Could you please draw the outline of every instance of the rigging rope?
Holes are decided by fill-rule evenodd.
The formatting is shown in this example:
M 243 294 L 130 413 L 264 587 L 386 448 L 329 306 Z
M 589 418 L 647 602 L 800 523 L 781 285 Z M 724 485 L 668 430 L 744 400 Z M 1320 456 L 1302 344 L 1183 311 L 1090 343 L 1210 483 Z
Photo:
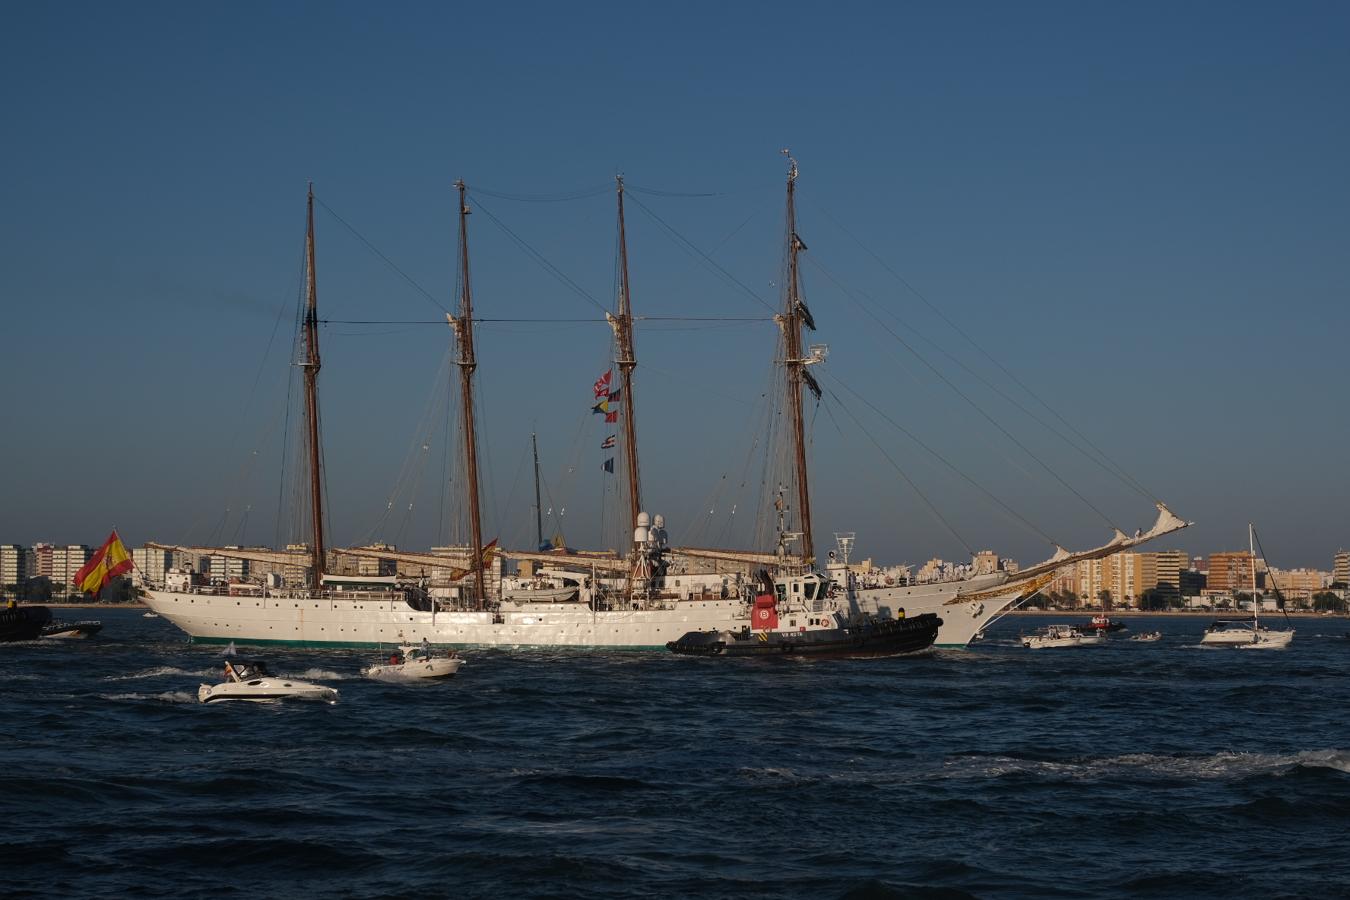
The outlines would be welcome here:
M 422 287 L 409 275 L 400 268 L 351 225 L 320 199 L 316 197 L 316 202 L 346 228 L 372 252 L 385 263 L 419 293 L 443 312 L 450 313 L 447 308 L 429 292 Z
M 1121 530 L 1109 517 L 1049 466 L 946 376 L 885 322 L 873 313 L 853 295 L 852 291 L 837 280 L 832 273 L 817 261 L 811 262 L 847 297 L 851 300 L 911 354 L 928 368 L 934 375 L 1037 464 L 1056 481 L 1096 514 L 1109 526 L 1117 531 Z
M 821 372 L 857 399 L 883 420 L 890 424 L 951 471 L 997 505 L 1015 520 L 1052 545 L 1059 546 L 1056 541 L 977 482 L 959 469 L 942 455 L 922 441 L 913 433 L 900 424 L 831 373 Z
M 708 254 L 700 249 L 635 196 L 632 201 L 676 240 L 678 244 L 715 269 L 724 279 L 740 289 L 748 297 L 773 312 L 777 309 L 719 264 Z
M 982 356 L 997 368 L 1029 396 L 1047 410 L 1061 423 L 1100 457 L 1099 466 L 1103 460 L 1111 467 L 1106 469 L 1151 502 L 1160 502 L 1154 493 L 1146 488 L 1117 462 L 1071 424 L 1057 411 L 955 323 L 936 305 L 866 245 L 852 232 L 820 205 L 812 205 L 870 256 L 898 282 L 909 291 L 968 343 Z M 1061 439 L 1068 440 L 1055 432 Z
M 603 313 L 608 311 L 607 307 L 563 272 L 526 241 L 512 230 L 476 197 L 477 190 L 470 192 L 475 196 L 476 208 L 484 213 L 524 252 L 556 279 L 575 294 L 598 308 Z

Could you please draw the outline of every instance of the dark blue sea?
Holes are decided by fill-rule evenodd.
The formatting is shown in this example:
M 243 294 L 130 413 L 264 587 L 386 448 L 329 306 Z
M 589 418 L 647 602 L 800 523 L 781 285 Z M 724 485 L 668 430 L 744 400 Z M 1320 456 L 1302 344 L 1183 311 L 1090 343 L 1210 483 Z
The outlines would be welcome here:
M 1350 642 L 1345 619 L 1297 619 L 1298 637 L 1287 653 L 1198 649 L 1202 618 L 1130 619 L 1131 629 L 1165 631 L 1157 645 L 1114 638 L 1104 648 L 1028 651 L 1014 638 L 1051 619 L 1010 616 L 971 651 L 872 661 L 713 661 L 652 654 L 471 653 L 458 678 L 443 684 L 397 687 L 360 678 L 368 653 L 282 649 L 258 651 L 276 671 L 338 687 L 338 704 L 200 705 L 197 685 L 218 679 L 221 647 L 193 646 L 166 621 L 118 609 L 101 614 L 105 632 L 92 642 L 0 644 L 0 894 L 9 897 L 701 897 L 1332 897 L 1350 893 Z

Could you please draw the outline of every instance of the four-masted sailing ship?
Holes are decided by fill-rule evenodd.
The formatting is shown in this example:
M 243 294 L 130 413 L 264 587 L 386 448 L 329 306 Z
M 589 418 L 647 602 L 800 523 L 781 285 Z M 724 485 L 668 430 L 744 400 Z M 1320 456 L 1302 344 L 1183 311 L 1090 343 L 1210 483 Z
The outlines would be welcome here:
M 458 181 L 460 294 L 458 315 L 447 315 L 454 337 L 459 375 L 464 501 L 471 544 L 460 556 L 411 553 L 380 547 L 329 548 L 325 545 L 317 383 L 320 368 L 312 186 L 307 206 L 305 311 L 301 323 L 304 345 L 305 444 L 309 479 L 311 544 L 304 550 L 278 551 L 148 545 L 187 553 L 227 555 L 306 570 L 305 585 L 205 585 L 183 571 L 170 572 L 164 586 L 146 590 L 146 604 L 199 641 L 334 646 L 369 646 L 425 639 L 438 646 L 657 649 L 691 631 L 740 632 L 773 626 L 807 631 L 863 618 L 884 619 L 935 613 L 943 619 L 935 644 L 962 648 L 990 621 L 1047 584 L 1061 567 L 1119 552 L 1187 525 L 1160 504 L 1158 521 L 1148 532 L 1129 537 L 1118 531 L 1108 544 L 1076 554 L 1060 549 L 1047 561 L 1014 574 L 997 571 L 950 582 L 864 588 L 844 560 L 818 568 L 812 524 L 803 408 L 805 391 L 821 395 L 810 367 L 824 361 L 824 353 L 803 346 L 803 330 L 816 327 L 801 295 L 797 258 L 807 247 L 797 234 L 795 210 L 796 162 L 788 157 L 786 275 L 778 323 L 790 446 L 789 463 L 776 498 L 777 540 L 772 552 L 670 546 L 663 517 L 642 510 L 633 375 L 637 366 L 625 230 L 623 177 L 616 178 L 618 229 L 618 286 L 615 311 L 606 315 L 613 332 L 613 361 L 618 369 L 625 511 L 632 539 L 624 553 L 509 551 L 482 543 L 473 378 L 477 367 L 469 260 L 467 188 Z M 448 587 L 436 591 L 423 579 L 401 580 L 395 575 L 342 575 L 329 573 L 329 560 L 342 556 L 442 571 Z M 499 576 L 501 559 L 530 569 L 527 575 Z

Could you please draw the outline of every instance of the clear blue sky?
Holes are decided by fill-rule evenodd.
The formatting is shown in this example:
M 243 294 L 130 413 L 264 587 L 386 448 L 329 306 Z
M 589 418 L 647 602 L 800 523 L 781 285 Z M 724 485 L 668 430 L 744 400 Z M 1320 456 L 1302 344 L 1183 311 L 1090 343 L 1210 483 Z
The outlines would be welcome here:
M 1349 414 L 1350 152 L 1350 8 L 1342 4 L 593 4 L 10 4 L 0 47 L 5 126 L 0 146 L 0 329 L 6 403 L 0 421 L 0 542 L 96 542 L 116 523 L 128 540 L 206 540 L 216 530 L 266 544 L 277 535 L 279 434 L 303 229 L 305 184 L 436 300 L 392 273 L 324 209 L 317 220 L 322 315 L 335 319 L 436 319 L 454 301 L 454 178 L 501 193 L 556 194 L 604 185 L 620 170 L 635 185 L 714 198 L 637 197 L 771 304 L 781 255 L 783 146 L 801 160 L 799 230 L 809 246 L 805 292 L 831 353 L 826 380 L 850 408 L 816 412 L 812 454 L 817 531 L 858 530 L 860 552 L 891 563 L 965 554 L 848 418 L 851 411 L 969 542 L 1032 562 L 1049 549 L 837 386 L 852 387 L 1064 545 L 1087 547 L 1109 536 L 1103 521 L 965 403 L 858 306 L 865 295 L 901 335 L 1110 519 L 1129 530 L 1152 522 L 1151 507 L 944 355 L 944 351 L 1046 418 L 1050 417 L 869 255 L 870 250 L 1150 490 L 1198 526 L 1166 544 L 1199 553 L 1243 546 L 1247 520 L 1256 520 L 1273 564 L 1327 566 L 1337 546 L 1350 546 Z M 434 388 L 447 348 L 443 326 L 325 327 L 323 399 L 331 519 L 337 543 L 380 537 L 417 547 L 437 541 L 443 427 L 421 455 L 419 429 L 440 416 Z M 676 541 L 717 538 L 732 503 L 745 521 L 758 493 L 740 489 L 774 341 L 772 325 L 750 323 L 695 330 L 649 324 L 637 330 L 645 505 L 665 513 Z M 584 413 L 608 350 L 603 325 L 485 325 L 479 347 L 490 534 L 524 544 L 530 512 L 523 454 L 537 429 L 547 478 L 576 545 L 599 542 L 600 427 Z M 566 203 L 520 203 L 480 196 L 481 204 L 602 303 L 612 299 L 615 225 L 610 193 Z M 643 210 L 629 208 L 632 279 L 638 314 L 760 316 L 765 308 L 691 259 Z M 543 271 L 482 210 L 471 219 L 475 296 L 482 317 L 588 317 L 596 309 Z

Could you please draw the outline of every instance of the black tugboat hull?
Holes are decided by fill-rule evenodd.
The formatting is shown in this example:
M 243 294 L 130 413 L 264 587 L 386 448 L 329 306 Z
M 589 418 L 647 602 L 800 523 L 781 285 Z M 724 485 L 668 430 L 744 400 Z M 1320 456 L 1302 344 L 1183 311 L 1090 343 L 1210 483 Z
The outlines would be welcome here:
M 735 635 L 713 632 L 691 632 L 666 645 L 668 650 L 680 655 L 758 658 L 877 658 L 918 652 L 932 648 L 942 621 L 937 615 L 930 613 L 901 620 L 886 620 L 859 627 L 824 631 L 773 633 L 764 632 Z
M 0 642 L 22 641 L 36 639 L 51 619 L 51 611 L 45 607 L 25 606 L 0 608 Z

